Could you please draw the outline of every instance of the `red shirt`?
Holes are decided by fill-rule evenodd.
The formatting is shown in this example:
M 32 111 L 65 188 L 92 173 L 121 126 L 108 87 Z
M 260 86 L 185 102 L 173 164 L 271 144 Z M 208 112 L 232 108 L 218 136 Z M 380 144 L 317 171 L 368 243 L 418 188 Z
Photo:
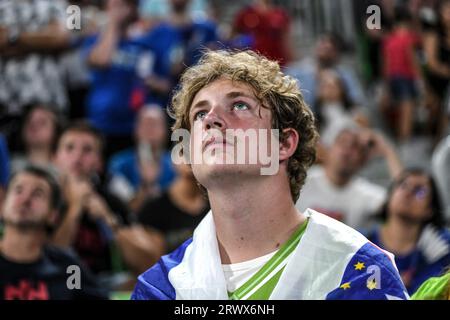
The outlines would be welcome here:
M 252 35 L 255 41 L 253 49 L 264 55 L 270 59 L 279 61 L 283 64 L 286 64 L 289 60 L 289 58 L 286 46 L 283 40 L 289 30 L 290 23 L 290 19 L 287 13 L 281 8 L 274 7 L 267 11 L 262 11 L 255 7 L 249 6 L 238 12 L 234 24 L 235 29 L 240 33 L 244 33 Z
M 399 76 L 411 79 L 416 79 L 418 75 L 415 69 L 413 57 L 414 50 L 420 41 L 419 37 L 414 32 L 405 30 L 397 30 L 387 35 L 384 40 L 383 48 L 384 71 L 386 76 L 391 77 Z

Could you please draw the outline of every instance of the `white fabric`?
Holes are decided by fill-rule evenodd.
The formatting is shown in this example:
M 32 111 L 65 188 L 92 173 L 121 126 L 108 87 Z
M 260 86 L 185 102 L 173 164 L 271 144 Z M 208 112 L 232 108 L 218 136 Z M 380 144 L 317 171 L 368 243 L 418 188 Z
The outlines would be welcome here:
M 227 285 L 228 292 L 233 292 L 239 288 L 244 284 L 274 256 L 278 250 L 258 258 L 247 261 L 242 262 L 233 264 L 223 264 L 222 267 Z
M 353 256 L 368 240 L 361 234 L 341 223 L 315 211 L 309 209 L 303 214 L 310 218 L 308 224 L 299 244 L 292 254 L 288 263 L 271 295 L 270 299 L 325 299 L 327 294 L 339 286 L 343 274 L 347 265 Z M 186 299 L 190 300 L 205 299 L 224 300 L 228 299 L 226 282 L 222 268 L 214 226 L 213 216 L 210 211 L 196 229 L 193 236 L 193 241 L 188 247 L 181 263 L 169 271 L 169 280 L 175 289 L 176 293 L 176 299 Z M 389 253 L 392 261 L 394 257 Z
M 309 170 L 306 182 L 302 189 L 299 199 L 296 204 L 297 209 L 302 212 L 309 208 L 319 211 L 345 223 L 352 228 L 359 229 L 368 228 L 369 216 L 373 215 L 381 206 L 385 200 L 386 194 L 385 189 L 362 178 L 357 177 L 352 180 L 344 187 L 335 187 L 328 179 L 323 168 L 319 166 L 315 166 Z

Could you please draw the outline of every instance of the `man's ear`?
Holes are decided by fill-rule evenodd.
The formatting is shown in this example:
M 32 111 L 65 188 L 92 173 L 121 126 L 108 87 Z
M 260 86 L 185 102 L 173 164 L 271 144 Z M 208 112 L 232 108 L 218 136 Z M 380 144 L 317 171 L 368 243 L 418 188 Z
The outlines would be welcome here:
M 297 148 L 299 141 L 299 135 L 297 131 L 295 129 L 291 128 L 285 128 L 287 129 L 283 129 L 281 135 L 286 138 L 282 142 L 280 138 L 279 154 L 279 158 L 280 162 L 281 162 L 290 158 L 295 152 Z

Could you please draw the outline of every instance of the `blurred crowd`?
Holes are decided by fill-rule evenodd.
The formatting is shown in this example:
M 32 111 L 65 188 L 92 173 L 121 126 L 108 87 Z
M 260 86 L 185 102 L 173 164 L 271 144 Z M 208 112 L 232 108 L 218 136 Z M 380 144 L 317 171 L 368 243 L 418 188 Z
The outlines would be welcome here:
M 317 147 L 318 160 L 309 173 L 296 205 L 300 211 L 311 208 L 331 216 L 362 232 L 375 244 L 392 252 L 407 289 L 411 295 L 429 278 L 442 275 L 450 265 L 450 77 L 450 0 L 353 1 L 354 12 L 350 13 L 357 23 L 357 43 L 347 43 L 332 29 L 316 38 L 312 48 L 304 51 L 293 34 L 294 19 L 282 1 L 257 0 L 243 1 L 229 22 L 214 1 L 202 0 L 0 0 L 0 299 L 70 299 L 74 298 L 127 299 L 139 274 L 191 237 L 194 229 L 209 210 L 209 204 L 188 165 L 174 164 L 171 157 L 170 129 L 173 122 L 166 109 L 183 71 L 200 59 L 204 50 L 252 49 L 278 61 L 286 73 L 297 79 L 305 100 L 315 114 L 320 137 Z M 73 265 L 81 267 L 81 290 L 66 290 L 67 267 Z M 381 8 L 380 27 L 368 29 L 366 8 L 373 3 Z M 70 28 L 76 20 L 67 9 L 71 4 L 80 7 L 79 28 Z M 425 159 L 420 166 L 409 166 L 418 159 Z M 424 141 L 425 147 L 415 148 Z

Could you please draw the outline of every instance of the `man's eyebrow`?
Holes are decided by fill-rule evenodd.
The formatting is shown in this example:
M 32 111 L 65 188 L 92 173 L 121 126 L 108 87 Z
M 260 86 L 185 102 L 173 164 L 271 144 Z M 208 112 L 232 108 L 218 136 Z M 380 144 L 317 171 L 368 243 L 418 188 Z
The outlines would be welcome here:
M 257 102 L 257 100 L 253 95 L 240 91 L 231 91 L 225 95 L 225 97 L 231 99 L 239 97 L 244 97 L 248 98 Z M 189 111 L 192 112 L 192 110 L 193 110 L 197 108 L 206 106 L 210 105 L 209 101 L 207 100 L 201 100 L 191 107 Z
M 198 102 L 190 108 L 189 112 L 191 113 L 192 111 L 193 110 L 200 107 L 208 106 L 209 104 L 210 103 L 206 100 L 202 100 Z
M 256 99 L 253 95 L 240 91 L 233 91 L 226 94 L 227 99 L 228 98 L 230 98 L 245 97 L 256 101 Z

